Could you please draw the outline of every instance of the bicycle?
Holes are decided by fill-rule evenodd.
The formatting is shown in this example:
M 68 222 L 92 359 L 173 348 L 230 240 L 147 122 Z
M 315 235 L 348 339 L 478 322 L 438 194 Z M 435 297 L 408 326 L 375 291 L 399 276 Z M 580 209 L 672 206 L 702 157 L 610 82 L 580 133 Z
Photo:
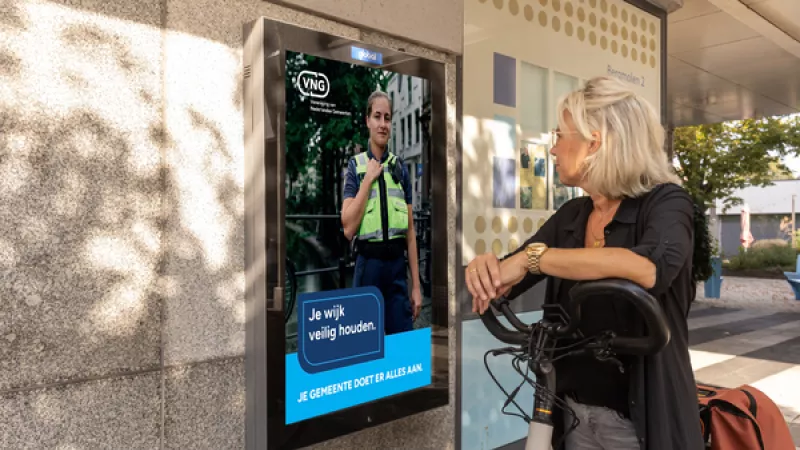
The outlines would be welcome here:
M 499 340 L 514 346 L 490 350 L 484 356 L 484 364 L 491 377 L 508 399 L 501 410 L 505 414 L 521 417 L 529 423 L 525 450 L 550 450 L 553 431 L 552 410 L 555 405 L 570 413 L 574 419 L 562 439 L 580 423 L 572 409 L 555 395 L 556 375 L 553 364 L 559 358 L 576 353 L 590 351 L 599 359 L 609 361 L 622 367 L 622 363 L 615 357 L 622 354 L 643 356 L 657 353 L 667 345 L 670 339 L 670 332 L 658 301 L 644 289 L 629 281 L 617 279 L 605 279 L 577 284 L 570 291 L 570 301 L 567 312 L 559 305 L 543 305 L 545 317 L 553 317 L 528 325 L 524 324 L 509 307 L 509 301 L 504 298 L 490 301 L 491 307 L 480 316 L 487 330 Z M 614 297 L 630 301 L 643 317 L 649 334 L 642 337 L 622 337 L 608 331 L 586 338 L 578 330 L 581 319 L 581 305 L 589 299 L 598 295 Z M 512 365 L 523 378 L 522 382 L 510 395 L 500 384 L 488 368 L 488 354 L 495 356 L 503 354 L 515 355 Z M 525 382 L 531 383 L 535 389 L 532 416 L 528 416 L 514 399 Z M 550 346 L 551 342 L 562 338 L 578 339 L 575 343 L 561 347 Z M 510 329 L 500 323 L 494 312 L 502 313 L 515 330 Z M 520 368 L 520 361 L 525 361 L 535 376 L 534 381 Z M 523 415 L 508 413 L 504 410 L 512 402 Z M 553 359 L 553 353 L 558 350 L 569 352 Z

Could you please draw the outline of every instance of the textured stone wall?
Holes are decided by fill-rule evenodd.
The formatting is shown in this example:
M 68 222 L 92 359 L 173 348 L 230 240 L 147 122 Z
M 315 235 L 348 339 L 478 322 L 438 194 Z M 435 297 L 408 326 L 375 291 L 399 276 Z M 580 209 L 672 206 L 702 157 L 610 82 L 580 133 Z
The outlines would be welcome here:
M 118 1 L 84 0 L 80 1 L 2 0 L 0 4 L 0 325 L 0 448 L 244 448 L 244 375 L 243 140 L 241 66 L 242 23 L 265 15 L 350 37 L 376 41 L 383 37 L 262 1 L 162 0 Z M 413 443 L 414 448 L 445 448 L 453 444 L 453 409 L 445 408 L 324 445 L 374 445 L 384 449 Z M 453 47 L 452 25 L 432 47 Z M 454 66 L 450 57 L 448 94 L 455 108 Z M 393 21 L 412 23 L 421 12 L 413 9 Z M 418 48 L 413 50 L 441 58 L 446 56 Z M 451 127 L 449 141 L 452 155 L 455 131 Z

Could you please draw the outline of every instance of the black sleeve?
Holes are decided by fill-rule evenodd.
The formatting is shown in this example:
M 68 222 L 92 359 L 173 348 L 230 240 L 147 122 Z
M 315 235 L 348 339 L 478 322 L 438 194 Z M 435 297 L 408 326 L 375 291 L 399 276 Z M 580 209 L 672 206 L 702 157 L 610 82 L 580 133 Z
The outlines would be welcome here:
M 525 250 L 526 246 L 534 242 L 546 244 L 549 247 L 556 247 L 557 224 L 559 215 L 557 211 L 556 214 L 552 215 L 534 235 L 528 239 L 518 248 L 501 259 L 505 259 Z M 545 278 L 547 276 L 543 274 L 536 275 L 529 273 L 517 284 L 513 287 L 506 296 L 507 299 L 512 300 L 528 290 Z
M 639 243 L 630 250 L 649 259 L 656 267 L 656 278 L 655 285 L 650 290 L 651 294 L 658 295 L 667 291 L 684 265 L 691 259 L 693 250 L 693 202 L 687 192 L 676 185 L 670 185 L 657 191 L 642 207 L 646 208 L 642 224 L 638 224 L 643 231 Z

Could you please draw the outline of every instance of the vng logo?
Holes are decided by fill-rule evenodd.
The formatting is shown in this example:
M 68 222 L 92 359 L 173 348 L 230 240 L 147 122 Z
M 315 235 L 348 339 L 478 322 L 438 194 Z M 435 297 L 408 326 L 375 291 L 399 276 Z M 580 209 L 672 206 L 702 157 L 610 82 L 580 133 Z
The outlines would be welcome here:
M 298 75 L 296 85 L 297 89 L 305 96 L 317 98 L 325 98 L 328 96 L 330 89 L 329 81 L 326 75 L 322 73 L 305 70 Z

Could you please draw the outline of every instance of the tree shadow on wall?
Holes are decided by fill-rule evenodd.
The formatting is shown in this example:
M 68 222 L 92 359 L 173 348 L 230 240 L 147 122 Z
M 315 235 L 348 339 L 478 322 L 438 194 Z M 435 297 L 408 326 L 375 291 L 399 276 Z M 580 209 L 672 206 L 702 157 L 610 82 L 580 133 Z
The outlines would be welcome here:
M 195 127 L 188 132 L 212 135 L 211 146 L 196 149 L 199 156 L 223 161 L 221 170 L 200 172 L 192 181 L 210 192 L 217 216 L 206 222 L 203 209 L 185 213 L 194 193 L 180 165 L 169 165 L 165 156 L 178 150 L 162 122 L 158 83 L 140 89 L 140 83 L 124 84 L 111 89 L 90 85 L 81 74 L 88 62 L 107 70 L 109 62 L 128 79 L 148 79 L 161 70 L 138 57 L 125 36 L 88 24 L 67 25 L 55 47 L 67 45 L 80 51 L 81 61 L 61 60 L 62 73 L 53 73 L 52 83 L 65 78 L 73 83 L 41 87 L 33 99 L 16 97 L 0 106 L 0 197 L 4 206 L 0 212 L 0 369 L 0 391 L 60 381 L 157 368 L 163 351 L 179 362 L 240 354 L 243 347 L 243 243 L 242 192 L 232 166 L 235 157 L 218 124 L 198 111 L 186 110 Z M 15 54 L 4 50 L 0 52 L 0 80 L 21 97 L 25 67 L 37 65 L 41 54 Z M 47 89 L 72 89 L 75 96 L 98 96 L 113 106 L 105 109 L 86 101 L 66 112 L 48 106 Z M 209 264 L 207 235 L 220 236 L 222 261 Z M 12 4 L 11 14 L 2 14 L 2 23 L 24 29 L 25 23 Z M 127 91 L 133 94 L 120 97 L 136 99 L 117 102 L 119 93 Z

